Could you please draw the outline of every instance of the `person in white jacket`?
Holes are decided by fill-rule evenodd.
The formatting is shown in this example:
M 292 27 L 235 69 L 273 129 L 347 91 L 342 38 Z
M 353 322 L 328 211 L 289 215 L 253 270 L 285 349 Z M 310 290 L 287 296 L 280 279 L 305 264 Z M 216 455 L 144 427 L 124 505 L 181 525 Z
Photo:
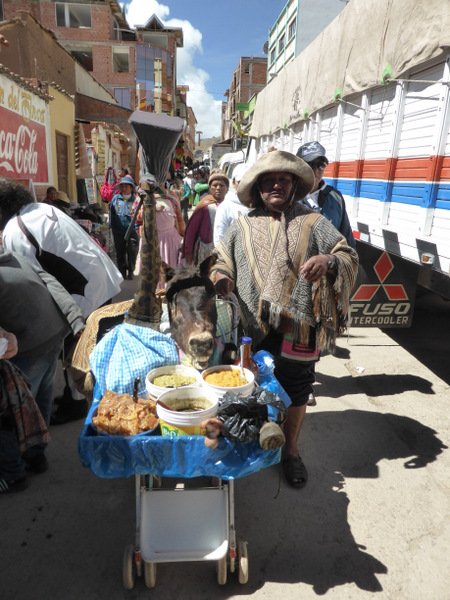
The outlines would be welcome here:
M 85 318 L 93 311 L 109 301 L 120 292 L 123 279 L 119 271 L 107 254 L 72 218 L 57 208 L 43 203 L 36 203 L 27 189 L 15 180 L 0 177 L 0 230 L 3 230 L 2 239 L 4 248 L 26 257 L 31 263 L 54 276 L 57 280 L 70 294 Z M 69 378 L 57 410 L 52 417 L 51 424 L 58 424 L 84 417 L 88 408 L 87 400 L 78 392 L 73 381 Z
M 232 184 L 222 203 L 218 206 L 215 217 L 213 238 L 215 247 L 224 235 L 230 224 L 240 216 L 248 213 L 252 209 L 245 206 L 239 201 L 237 194 L 237 188 L 242 177 L 248 167 L 245 163 L 241 163 L 234 168 L 232 175 Z

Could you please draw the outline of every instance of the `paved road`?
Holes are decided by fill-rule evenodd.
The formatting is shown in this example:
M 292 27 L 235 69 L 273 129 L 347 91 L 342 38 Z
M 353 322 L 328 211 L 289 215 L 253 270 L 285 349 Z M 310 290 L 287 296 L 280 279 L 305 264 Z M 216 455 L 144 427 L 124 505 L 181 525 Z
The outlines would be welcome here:
M 377 599 L 384 600 L 450 600 L 449 542 L 450 462 L 448 448 L 450 442 L 449 385 L 389 336 L 377 329 L 353 329 L 348 337 L 340 338 L 337 356 L 323 356 L 318 367 L 318 407 L 309 408 L 299 448 L 311 475 L 307 487 L 300 491 L 288 488 L 280 478 L 278 466 L 236 481 L 235 498 L 238 536 L 248 541 L 250 572 L 249 583 L 242 587 L 231 574 L 225 587 L 217 586 L 214 565 L 206 562 L 159 565 L 155 590 L 147 590 L 141 578 L 131 592 L 121 589 L 121 567 L 124 545 L 133 542 L 135 528 L 134 479 L 101 480 L 82 467 L 77 456 L 77 442 L 81 427 L 80 421 L 51 429 L 52 441 L 47 451 L 51 466 L 46 474 L 34 476 L 29 489 L 19 495 L 1 498 L 0 523 L 0 598 L 7 600 L 116 600 L 154 597 L 160 600 L 252 597 L 259 600 L 277 598 L 306 600 L 320 596 L 341 600 Z M 135 282 L 126 282 L 128 294 Z M 173 519 L 184 519 L 179 513 Z

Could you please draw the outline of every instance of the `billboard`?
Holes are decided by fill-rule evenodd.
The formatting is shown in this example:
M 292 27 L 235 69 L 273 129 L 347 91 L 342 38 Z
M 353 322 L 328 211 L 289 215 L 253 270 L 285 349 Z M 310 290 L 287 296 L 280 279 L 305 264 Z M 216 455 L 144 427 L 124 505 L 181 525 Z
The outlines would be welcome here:
M 0 74 L 0 175 L 17 179 L 30 179 L 34 182 L 48 182 L 48 167 L 46 129 L 49 119 L 49 111 L 48 104 L 44 99 L 21 86 L 4 74 Z

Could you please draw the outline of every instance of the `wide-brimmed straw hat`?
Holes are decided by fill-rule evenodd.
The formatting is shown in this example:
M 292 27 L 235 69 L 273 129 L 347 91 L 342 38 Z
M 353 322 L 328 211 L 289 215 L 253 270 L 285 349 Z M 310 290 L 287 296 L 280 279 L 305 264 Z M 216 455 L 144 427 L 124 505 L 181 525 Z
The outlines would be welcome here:
M 65 208 L 70 208 L 70 200 L 66 193 L 63 191 L 57 191 L 55 202 L 55 203 L 60 204 Z
M 286 151 L 273 150 L 264 155 L 251 166 L 244 174 L 239 184 L 237 194 L 241 203 L 247 206 L 255 206 L 261 202 L 260 194 L 256 185 L 260 177 L 266 173 L 275 172 L 287 172 L 293 174 L 297 179 L 296 198 L 300 199 L 307 195 L 314 186 L 315 178 L 313 170 L 305 161 Z

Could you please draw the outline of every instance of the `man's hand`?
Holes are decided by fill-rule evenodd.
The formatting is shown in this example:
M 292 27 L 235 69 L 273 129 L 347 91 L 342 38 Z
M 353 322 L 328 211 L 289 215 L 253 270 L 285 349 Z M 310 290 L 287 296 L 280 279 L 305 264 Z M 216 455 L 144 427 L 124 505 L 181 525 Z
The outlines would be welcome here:
M 328 269 L 328 260 L 329 260 L 327 255 L 316 255 L 307 260 L 300 268 L 300 275 L 307 281 L 314 283 L 321 279 L 322 276 L 324 276 Z

